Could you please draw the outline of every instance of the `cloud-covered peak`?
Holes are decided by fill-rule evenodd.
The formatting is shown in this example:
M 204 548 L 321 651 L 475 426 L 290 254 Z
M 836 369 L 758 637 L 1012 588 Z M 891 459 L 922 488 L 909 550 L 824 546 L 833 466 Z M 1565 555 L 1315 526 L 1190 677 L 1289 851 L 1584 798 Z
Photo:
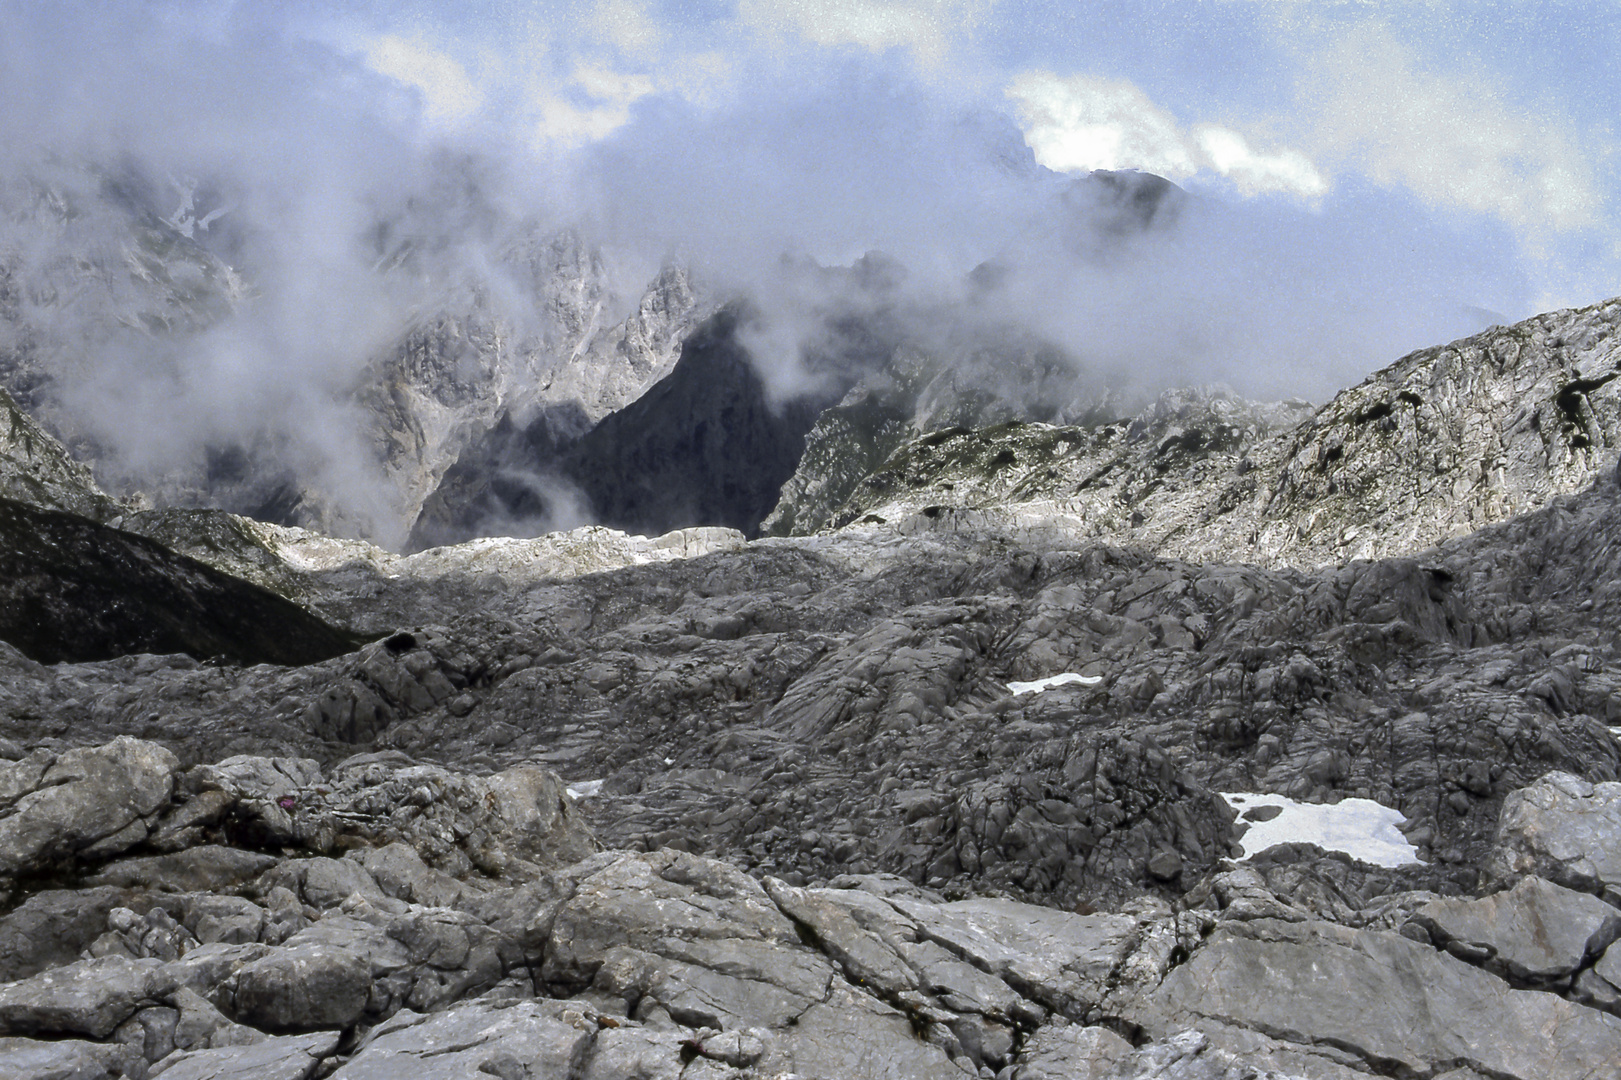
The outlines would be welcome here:
M 1062 173 L 1138 168 L 1180 181 L 1206 173 L 1224 177 L 1244 196 L 1281 192 L 1313 199 L 1326 193 L 1330 184 L 1305 154 L 1290 148 L 1260 153 L 1237 131 L 1213 123 L 1188 127 L 1131 82 L 1082 74 L 1063 77 L 1047 71 L 1026 71 L 1013 78 L 1005 93 L 1015 106 L 1038 162 Z

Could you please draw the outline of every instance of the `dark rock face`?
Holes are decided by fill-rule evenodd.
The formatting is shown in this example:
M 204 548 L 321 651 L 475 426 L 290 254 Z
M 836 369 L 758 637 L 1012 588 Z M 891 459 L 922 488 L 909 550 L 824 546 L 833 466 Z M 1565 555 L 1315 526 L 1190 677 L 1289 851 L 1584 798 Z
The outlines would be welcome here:
M 579 493 L 594 519 L 623 531 L 652 535 L 696 525 L 726 526 L 754 537 L 801 458 L 806 433 L 841 391 L 772 402 L 743 345 L 737 340 L 737 314 L 725 311 L 687 338 L 674 369 L 641 397 L 588 430 L 568 416 L 543 412 L 519 432 L 507 419 L 460 459 L 428 502 L 411 536 L 411 549 L 470 538 L 489 523 L 543 519 L 553 513 L 554 484 Z
M 604 523 L 628 531 L 652 535 L 694 525 L 722 525 L 755 536 L 803 452 L 805 435 L 830 400 L 811 396 L 773 405 L 727 318 L 722 317 L 688 340 L 674 372 L 625 409 L 608 417 L 560 457 L 560 471 L 584 491 Z
M 173 553 L 154 542 L 70 514 L 45 511 L 0 498 L 0 638 L 40 662 L 100 660 L 136 652 L 189 654 L 200 658 L 219 657 L 242 663 L 302 664 L 319 661 L 353 649 L 357 640 L 274 594 Z

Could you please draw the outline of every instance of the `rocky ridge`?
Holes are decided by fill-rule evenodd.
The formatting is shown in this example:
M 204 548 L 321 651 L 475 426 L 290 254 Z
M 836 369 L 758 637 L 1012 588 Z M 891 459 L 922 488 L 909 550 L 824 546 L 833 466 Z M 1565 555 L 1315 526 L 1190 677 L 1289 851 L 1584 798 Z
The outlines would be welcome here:
M 1612 465 L 1621 434 L 1621 348 L 1616 339 L 1621 303 L 1613 300 L 1589 308 L 1556 312 L 1409 355 L 1313 411 L 1303 403 L 1256 406 L 1221 390 L 1171 391 L 1135 418 L 1067 427 L 1009 419 L 994 426 L 945 426 L 897 446 L 859 478 L 842 473 L 834 484 L 825 458 L 808 454 L 774 515 L 781 531 L 812 531 L 870 520 L 893 523 L 933 507 L 984 511 L 1004 522 L 1052 520 L 1060 530 L 1141 547 L 1174 557 L 1304 566 L 1414 552 L 1545 505 L 1551 497 L 1579 491 Z
M 337 358 L 354 371 L 329 402 L 356 426 L 371 458 L 336 470 L 374 472 L 383 496 L 367 507 L 339 495 L 337 478 L 323 474 L 318 450 L 272 425 L 202 447 L 160 470 L 125 462 L 75 407 L 71 392 L 102 357 L 156 355 L 154 375 L 170 375 L 163 355 L 237 320 L 253 321 L 256 284 L 238 261 L 241 229 L 224 194 L 189 188 L 176 195 L 136 170 L 57 162 L 0 182 L 0 208 L 7 213 L 7 232 L 0 239 L 0 389 L 96 469 L 105 488 L 161 508 L 220 507 L 258 519 L 399 545 L 417 519 L 424 501 L 463 450 L 504 418 L 549 413 L 582 431 L 639 396 L 674 365 L 683 338 L 716 307 L 682 266 L 665 266 L 648 281 L 635 281 L 572 231 L 544 232 L 525 224 L 494 245 L 485 281 L 461 272 L 399 316 L 399 326 L 376 342 L 375 355 Z M 407 283 L 423 277 L 433 238 L 414 234 L 411 222 L 381 222 L 375 271 L 384 282 Z

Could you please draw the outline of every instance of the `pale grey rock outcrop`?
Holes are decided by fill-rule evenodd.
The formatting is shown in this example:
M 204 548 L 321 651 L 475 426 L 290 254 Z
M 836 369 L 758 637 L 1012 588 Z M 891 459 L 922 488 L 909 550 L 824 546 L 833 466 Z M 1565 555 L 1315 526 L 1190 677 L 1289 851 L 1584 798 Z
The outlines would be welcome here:
M 91 860 L 117 854 L 147 839 L 157 814 L 172 794 L 179 761 L 166 748 L 122 737 L 103 747 L 70 750 L 58 755 L 40 750 L 19 761 L 0 766 L 0 878 L 9 878 L 75 859 Z
M 865 476 L 822 479 L 848 467 L 848 455 L 808 455 L 773 518 L 781 531 L 811 532 L 824 526 L 898 524 L 934 508 L 983 510 L 996 518 L 1195 560 L 1303 566 L 1412 553 L 1539 508 L 1555 497 L 1580 491 L 1608 473 L 1621 440 L 1621 354 L 1616 351 L 1621 299 L 1553 313 L 1406 356 L 1312 412 L 1299 401 L 1268 406 L 1237 400 L 1223 391 L 1171 391 L 1136 417 L 1088 425 L 1013 424 L 934 430 L 864 459 Z
M 71 1040 L 45 1041 L 31 1039 L 6 1037 L 0 1039 L 0 1080 L 119 1080 L 136 1061 L 124 1045 Z
M 593 1009 L 560 1002 L 469 1002 L 429 1016 L 404 1009 L 369 1033 L 353 1058 L 333 1075 L 344 1080 L 390 1080 L 406 1076 L 421 1080 L 456 1080 L 481 1073 L 499 1077 L 561 1077 L 580 1076 L 601 1016 Z
M 1615 919 L 1602 901 L 1529 878 L 1513 889 L 1469 902 L 1408 893 L 1358 901 L 1352 866 L 1336 877 L 1306 855 L 1275 851 L 1252 867 L 1229 867 L 1179 906 L 1142 898 L 1113 912 L 1073 913 L 994 897 L 948 900 L 893 875 L 848 875 L 837 888 L 803 888 L 682 851 L 602 852 L 513 881 L 472 865 L 433 870 L 407 838 L 376 846 L 357 834 L 351 857 L 278 855 L 260 877 L 219 892 L 163 893 L 151 882 L 118 894 L 84 960 L 37 955 L 41 970 L 0 987 L 1 1062 L 65 1061 L 140 1077 L 573 1075 L 611 1080 L 639 1076 L 742 1078 L 782 1075 L 1037 1079 L 1056 1076 L 1347 1080 L 1374 1070 L 1432 1077 L 1463 1067 L 1487 1077 L 1592 1077 L 1621 1053 L 1621 1018 L 1605 1015 L 1614 967 L 1602 940 Z M 180 788 L 293 798 L 344 780 L 307 762 L 236 758 L 185 773 L 221 787 Z M 372 760 L 355 767 L 372 771 L 373 814 L 409 805 L 410 790 L 388 786 L 403 771 Z M 1493 941 L 1503 964 L 1478 967 L 1447 954 L 1445 941 Z M 1494 971 L 1521 981 L 1535 977 L 1559 993 L 1516 989 Z M 104 885 L 82 892 L 88 913 L 109 897 Z M 1421 940 L 1353 924 L 1402 925 Z M 30 926 L 63 904 L 39 899 Z M 1527 950 L 1562 953 L 1540 968 Z
M 1505 801 L 1491 871 L 1502 880 L 1510 880 L 1530 873 L 1575 889 L 1603 896 L 1614 902 L 1621 899 L 1621 790 L 1621 783 L 1609 782 L 1594 784 L 1567 773 L 1551 773 L 1535 784 L 1517 791 Z
M 311 1080 L 325 1059 L 335 1050 L 342 1036 L 337 1032 L 316 1032 L 308 1034 L 273 1037 L 249 1045 L 181 1051 L 160 1060 L 149 1076 L 165 1076 L 173 1080 Z
M 1478 899 L 1439 899 L 1420 907 L 1413 919 L 1436 944 L 1461 959 L 1486 966 L 1521 983 L 1544 984 L 1574 974 L 1603 953 L 1621 934 L 1621 910 L 1589 895 L 1573 891 L 1529 875 L 1509 890 Z
M 1466 1065 L 1486 1075 L 1520 1078 L 1594 1078 L 1621 1056 L 1621 1020 L 1542 992 L 1517 990 L 1470 965 L 1395 934 L 1349 930 L 1321 923 L 1297 924 L 1258 920 L 1221 927 L 1187 962 L 1171 973 L 1155 996 L 1150 1030 L 1160 1037 L 1206 1020 L 1242 1026 L 1294 1042 L 1341 1047 L 1368 1063 L 1426 1075 L 1441 1065 Z
M 65 511 L 102 522 L 117 515 L 122 508 L 97 486 L 88 468 L 74 458 L 32 418 L 19 407 L 4 387 L 0 385 L 0 496 L 44 509 Z

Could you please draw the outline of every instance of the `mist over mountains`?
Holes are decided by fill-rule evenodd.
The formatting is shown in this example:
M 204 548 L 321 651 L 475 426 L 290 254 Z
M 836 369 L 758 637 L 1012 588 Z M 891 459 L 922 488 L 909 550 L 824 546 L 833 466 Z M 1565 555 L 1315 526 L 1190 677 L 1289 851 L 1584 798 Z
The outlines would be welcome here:
M 91 461 L 108 489 L 177 505 L 214 505 L 401 545 L 450 464 L 499 425 L 570 414 L 569 437 L 631 402 L 669 370 L 684 332 L 722 305 L 744 302 L 752 314 L 739 338 L 771 401 L 842 394 L 872 359 L 834 356 L 857 323 L 865 336 L 952 357 L 1019 335 L 1038 340 L 1075 373 L 1074 394 L 1139 405 L 1167 386 L 1224 382 L 1254 397 L 1320 396 L 1383 360 L 1482 326 L 1480 274 L 1486 250 L 1359 206 L 1355 191 L 1320 206 L 1195 191 L 1140 206 L 1109 183 L 1057 174 L 1036 163 L 1011 115 L 965 97 L 951 99 L 892 62 L 831 59 L 813 80 L 762 66 L 745 94 L 643 96 L 610 133 L 587 143 L 538 138 L 493 101 L 452 127 L 422 94 L 377 70 L 389 65 L 304 18 L 234 11 L 204 20 L 186 5 L 98 17 L 17 5 L 4 48 L 7 109 L 0 169 L 0 374 L 7 389 Z M 599 511 L 561 489 L 556 510 L 500 522 L 510 532 L 587 519 Z M 1042 402 L 1032 416 L 1068 407 L 1073 399 Z M 1457 264 L 1450 289 L 1436 264 Z
M 940 0 L 400 4 L 130 0 L 87 6 L 0 3 L 0 1075 L 59 1080 L 516 1080 L 1600 1080 L 1621 1062 L 1621 318 L 1615 143 L 1603 110 L 1621 18 L 1604 10 Z

